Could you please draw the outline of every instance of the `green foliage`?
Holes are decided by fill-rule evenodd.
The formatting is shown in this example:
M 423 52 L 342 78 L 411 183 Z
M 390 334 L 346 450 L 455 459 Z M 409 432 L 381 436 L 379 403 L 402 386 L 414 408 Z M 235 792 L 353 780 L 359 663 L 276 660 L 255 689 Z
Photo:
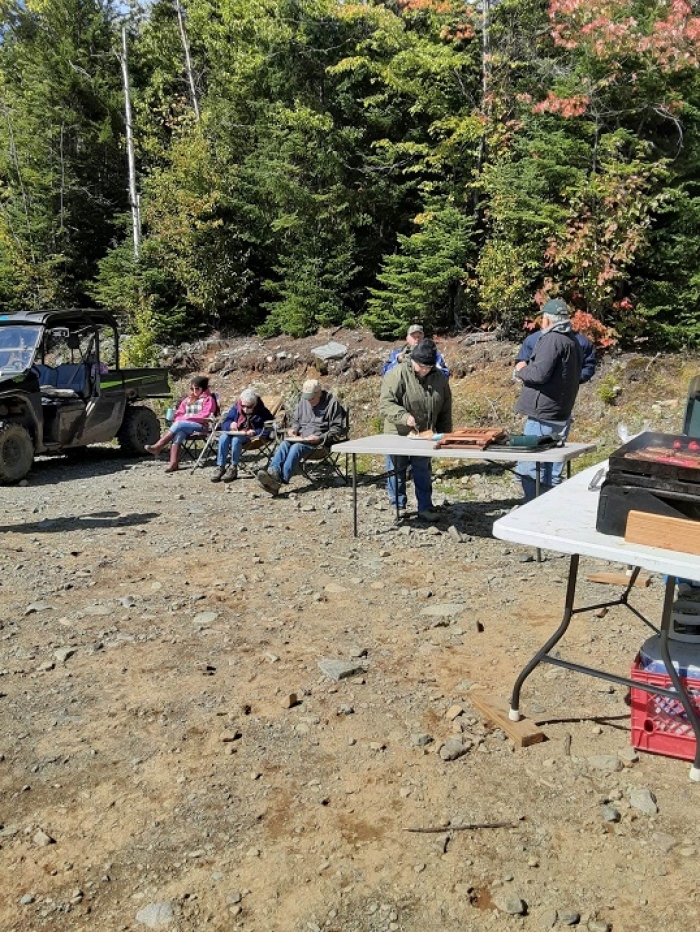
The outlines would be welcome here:
M 553 284 L 624 343 L 645 339 L 652 346 L 700 346 L 700 194 L 700 81 L 697 19 L 684 4 L 636 4 L 633 11 L 605 0 L 507 0 L 491 6 L 488 32 L 483 33 L 482 7 L 449 0 L 407 0 L 399 4 L 338 4 L 336 0 L 226 0 L 187 0 L 185 19 L 200 117 L 195 113 L 175 7 L 167 0 L 129 7 L 129 61 L 143 236 L 138 264 L 133 260 L 127 198 L 118 9 L 111 0 L 0 0 L 0 300 L 5 310 L 84 301 L 87 295 L 131 320 L 133 356 L 146 359 L 157 341 L 184 339 L 212 327 L 299 335 L 360 320 L 382 337 L 398 336 L 418 316 L 432 329 L 495 326 L 514 331 L 537 313 L 536 299 Z
M 135 307 L 130 317 L 131 323 L 131 333 L 122 341 L 120 364 L 125 367 L 143 367 L 155 364 L 157 360 L 156 343 L 156 337 L 158 330 L 156 319 L 147 299 L 145 299 L 140 307 Z
M 417 231 L 409 236 L 399 236 L 399 251 L 386 258 L 383 271 L 377 276 L 382 288 L 372 289 L 367 312 L 361 321 L 381 338 L 397 337 L 406 332 L 407 325 L 419 319 L 431 330 L 461 321 L 463 300 L 463 282 L 471 244 L 472 219 L 454 205 L 434 203 L 426 212 L 413 218 Z
M 119 63 L 113 51 L 112 22 L 115 14 L 110 2 L 96 4 L 88 0 L 47 0 L 41 3 L 22 3 L 11 0 L 2 4 L 3 24 L 0 45 L 0 202 L 2 206 L 0 276 L 0 293 L 9 296 L 12 307 L 82 302 L 84 289 L 113 234 L 114 212 L 124 206 L 125 192 L 119 143 L 120 122 Z
M 599 380 L 596 387 L 596 392 L 600 400 L 606 405 L 611 406 L 615 405 L 620 392 L 620 388 L 619 383 L 614 374 L 609 374 Z

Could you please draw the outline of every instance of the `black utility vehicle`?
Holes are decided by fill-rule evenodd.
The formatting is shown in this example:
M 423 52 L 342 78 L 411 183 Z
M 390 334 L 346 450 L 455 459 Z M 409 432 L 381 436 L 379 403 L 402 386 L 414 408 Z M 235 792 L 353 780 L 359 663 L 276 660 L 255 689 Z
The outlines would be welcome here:
M 86 309 L 62 309 L 4 315 L 0 314 L 0 484 L 21 480 L 30 471 L 35 454 L 58 453 L 117 438 L 122 449 L 136 455 L 145 455 L 145 444 L 154 443 L 159 435 L 159 419 L 150 408 L 138 402 L 146 398 L 171 397 L 167 370 L 158 368 L 121 369 L 119 365 L 119 329 L 116 319 L 108 312 Z

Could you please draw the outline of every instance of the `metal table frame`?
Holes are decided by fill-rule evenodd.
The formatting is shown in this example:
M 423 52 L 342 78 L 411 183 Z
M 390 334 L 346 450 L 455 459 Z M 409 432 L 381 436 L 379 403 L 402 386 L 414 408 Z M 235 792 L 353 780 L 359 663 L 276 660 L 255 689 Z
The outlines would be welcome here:
M 434 442 L 390 434 L 378 434 L 334 444 L 331 452 L 350 456 L 352 461 L 353 516 L 353 535 L 358 537 L 357 502 L 357 455 L 389 456 L 393 459 L 399 456 L 416 456 L 440 459 L 510 463 L 521 461 L 534 462 L 536 466 L 536 495 L 540 489 L 540 468 L 542 463 L 567 463 L 567 474 L 570 474 L 570 461 L 595 449 L 596 443 L 568 443 L 564 446 L 541 450 L 525 450 L 517 448 L 489 448 L 485 450 L 457 448 L 435 449 Z M 385 472 L 372 478 L 373 483 L 388 477 L 391 473 Z M 399 521 L 398 503 L 395 517 Z
M 520 694 L 525 681 L 541 662 L 647 692 L 680 700 L 696 736 L 696 755 L 690 770 L 690 779 L 700 783 L 700 720 L 672 662 L 669 650 L 669 634 L 675 585 L 678 578 L 700 579 L 700 556 L 626 542 L 623 538 L 599 533 L 595 529 L 599 491 L 588 487 L 602 463 L 582 472 L 568 482 L 554 489 L 539 501 L 530 503 L 496 521 L 493 527 L 494 536 L 500 539 L 570 554 L 569 574 L 562 619 L 557 629 L 521 671 L 512 689 L 509 717 L 514 721 L 520 720 Z M 620 604 L 631 610 L 642 622 L 660 635 L 660 650 L 667 674 L 676 691 L 644 683 L 554 656 L 550 653 L 565 635 L 575 614 Z M 575 607 L 575 597 L 580 558 L 583 554 L 635 567 L 625 590 L 618 598 L 590 605 Z M 629 603 L 629 596 L 641 567 L 667 576 L 660 626 L 656 627 Z

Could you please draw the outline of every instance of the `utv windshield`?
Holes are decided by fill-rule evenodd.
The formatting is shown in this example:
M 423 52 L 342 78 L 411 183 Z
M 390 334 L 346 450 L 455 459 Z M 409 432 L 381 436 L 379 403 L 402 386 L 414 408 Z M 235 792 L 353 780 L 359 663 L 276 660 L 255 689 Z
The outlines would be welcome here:
M 0 326 L 0 370 L 3 374 L 10 373 L 21 373 L 30 368 L 34 361 L 37 348 L 39 346 L 43 328 L 39 326 L 27 325 L 10 325 L 8 326 Z

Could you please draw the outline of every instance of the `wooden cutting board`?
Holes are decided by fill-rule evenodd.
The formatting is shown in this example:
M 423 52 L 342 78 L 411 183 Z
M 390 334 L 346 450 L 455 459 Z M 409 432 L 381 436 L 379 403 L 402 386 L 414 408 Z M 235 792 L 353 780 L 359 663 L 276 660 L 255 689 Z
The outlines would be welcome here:
M 630 511 L 627 520 L 625 535 L 625 541 L 696 555 L 700 555 L 700 522 L 687 519 L 681 519 L 637 511 Z

